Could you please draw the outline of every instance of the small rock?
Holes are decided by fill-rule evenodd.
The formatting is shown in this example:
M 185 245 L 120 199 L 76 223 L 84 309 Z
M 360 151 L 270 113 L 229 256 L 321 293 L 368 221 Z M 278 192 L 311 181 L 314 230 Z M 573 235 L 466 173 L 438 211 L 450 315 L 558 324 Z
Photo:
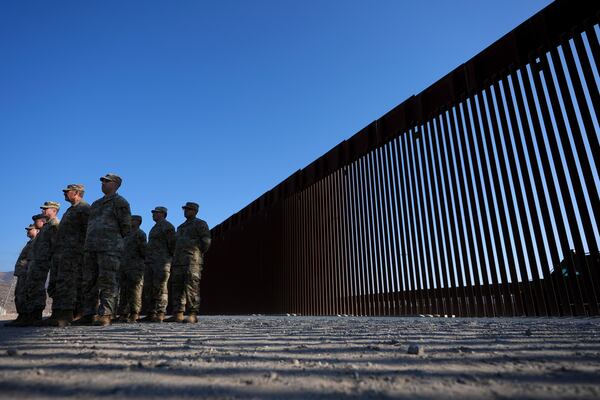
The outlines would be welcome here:
M 298 359 L 294 359 L 292 362 L 293 365 L 298 366 L 300 365 L 300 361 Z
M 39 369 L 36 371 L 37 375 L 45 375 L 45 371 L 43 369 Z
M 19 355 L 19 351 L 16 349 L 7 349 L 6 352 L 7 355 L 12 357 L 17 356 Z
M 249 379 L 245 379 L 247 380 L 243 380 L 243 383 L 247 385 L 252 385 L 254 384 L 253 380 Z
M 142 361 L 138 361 L 137 366 L 139 368 L 143 368 L 145 367 Z
M 532 330 L 529 327 L 525 332 L 525 336 L 532 336 L 533 334 Z
M 360 379 L 360 375 L 359 373 L 355 371 L 353 374 L 353 376 L 355 380 L 359 380 Z
M 268 380 L 273 381 L 278 379 L 278 374 L 276 372 L 272 371 L 265 375 L 265 376 Z
M 466 384 L 467 382 L 462 378 L 457 378 L 456 381 L 457 383 L 462 384 Z
M 413 344 L 408 347 L 407 354 L 416 355 L 422 355 L 425 353 L 424 348 L 422 345 Z

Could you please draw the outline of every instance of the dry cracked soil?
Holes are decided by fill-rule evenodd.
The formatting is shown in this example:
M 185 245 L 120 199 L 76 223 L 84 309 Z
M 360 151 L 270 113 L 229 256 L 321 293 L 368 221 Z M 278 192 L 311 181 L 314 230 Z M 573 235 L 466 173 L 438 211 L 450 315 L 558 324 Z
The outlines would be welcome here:
M 179 324 L 117 324 L 107 327 L 31 328 L 0 328 L 0 398 L 39 399 L 73 398 L 102 399 L 132 398 L 155 399 L 204 398 L 211 399 L 294 399 L 391 398 L 402 399 L 473 398 L 561 398 L 600 399 L 600 318 L 516 318 L 494 319 L 431 318 L 310 317 L 297 316 L 203 316 L 197 325 Z

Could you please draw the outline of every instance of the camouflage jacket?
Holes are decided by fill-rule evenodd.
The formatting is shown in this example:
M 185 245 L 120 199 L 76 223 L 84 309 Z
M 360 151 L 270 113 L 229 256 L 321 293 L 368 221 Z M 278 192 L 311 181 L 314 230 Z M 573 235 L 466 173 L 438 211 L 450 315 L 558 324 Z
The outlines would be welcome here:
M 147 262 L 163 262 L 167 263 L 171 261 L 175 248 L 175 228 L 169 221 L 163 220 L 156 223 L 149 233 L 148 250 Z
M 47 261 L 51 260 L 55 250 L 56 235 L 58 230 L 59 221 L 56 217 L 47 221 L 39 231 L 33 244 L 33 260 L 40 261 Z
M 98 251 L 114 253 L 121 253 L 124 246 L 124 239 L 131 230 L 131 217 L 130 204 L 122 197 L 118 193 L 98 199 L 91 205 L 84 248 L 85 251 Z
M 131 231 L 126 237 L 124 242 L 123 259 L 122 268 L 127 269 L 139 269 L 143 271 L 143 266 L 147 251 L 146 235 L 144 231 L 138 228 L 134 231 Z
M 35 238 L 29 240 L 23 248 L 16 262 L 13 275 L 18 277 L 22 277 L 26 276 L 27 272 L 28 264 L 33 258 L 33 245 L 37 237 L 33 237 Z
M 85 241 L 89 215 L 90 213 L 90 205 L 82 199 L 78 204 L 70 206 L 62 217 L 57 234 L 56 241 L 56 253 L 65 254 L 83 254 L 83 248 Z
M 197 218 L 186 221 L 177 228 L 175 251 L 173 261 L 173 265 L 188 265 L 194 263 L 198 263 L 202 261 L 202 256 L 209 248 L 211 241 L 211 236 L 210 231 L 206 222 Z

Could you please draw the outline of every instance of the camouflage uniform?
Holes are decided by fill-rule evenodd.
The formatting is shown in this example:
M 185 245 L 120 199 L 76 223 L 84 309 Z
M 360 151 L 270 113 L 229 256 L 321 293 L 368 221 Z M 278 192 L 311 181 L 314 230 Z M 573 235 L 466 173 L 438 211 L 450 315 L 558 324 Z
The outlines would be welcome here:
M 86 235 L 88 220 L 90 213 L 90 206 L 86 201 L 82 200 L 80 202 L 68 208 L 62 217 L 56 238 L 56 249 L 53 260 L 55 266 L 57 271 L 55 287 L 55 292 L 52 310 L 76 310 L 80 309 L 82 302 L 82 280 L 84 244 Z
M 26 281 L 28 265 L 33 259 L 33 245 L 37 237 L 35 237 L 27 242 L 20 254 L 15 265 L 14 272 L 14 276 L 17 277 L 17 283 L 15 289 L 15 305 L 18 314 L 23 314 L 27 312 L 26 305 Z
M 200 297 L 199 288 L 203 255 L 208 249 L 210 245 L 211 239 L 210 231 L 206 222 L 197 218 L 187 220 L 177 228 L 175 251 L 171 270 L 172 276 L 172 286 L 174 299 L 173 312 L 184 312 L 187 304 L 190 313 L 198 313 L 200 301 Z
M 120 294 L 119 309 L 119 314 L 123 315 L 132 313 L 139 314 L 141 309 L 142 286 L 144 270 L 144 261 L 146 257 L 146 234 L 139 228 L 130 233 L 125 239 L 122 261 L 119 273 Z
M 144 277 L 144 285 L 148 285 L 145 294 L 148 299 L 148 306 L 147 313 L 156 315 L 160 313 L 165 314 L 168 300 L 168 294 L 167 285 L 169 278 L 172 258 L 175 246 L 175 229 L 173 225 L 166 220 L 161 220 L 156 223 L 149 233 L 148 250 L 146 264 L 146 275 Z
M 50 269 L 51 271 L 52 257 L 54 252 L 56 235 L 60 221 L 56 218 L 52 218 L 46 222 L 39 232 L 32 246 L 33 252 L 33 261 L 28 264 L 26 290 L 26 307 L 30 313 L 41 311 L 46 307 L 46 290 L 45 285 Z
M 115 305 L 117 290 L 117 275 L 124 244 L 124 238 L 131 230 L 131 213 L 129 203 L 117 193 L 96 200 L 91 206 L 84 249 L 83 286 L 83 315 L 112 315 L 116 312 Z

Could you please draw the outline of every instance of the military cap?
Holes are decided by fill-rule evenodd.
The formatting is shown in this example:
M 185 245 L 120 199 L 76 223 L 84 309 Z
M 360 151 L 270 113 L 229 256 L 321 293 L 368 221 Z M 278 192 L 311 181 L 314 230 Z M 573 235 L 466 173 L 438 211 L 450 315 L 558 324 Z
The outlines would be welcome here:
M 46 217 L 42 214 L 37 214 L 32 216 L 32 219 L 34 222 L 39 219 L 46 219 Z
M 186 203 L 183 207 L 182 205 L 182 209 L 191 209 L 197 211 L 199 210 L 199 206 L 197 203 L 191 202 L 186 202 Z
M 168 210 L 166 207 L 160 206 L 158 206 L 151 210 L 151 213 L 160 212 L 167 214 Z
M 58 210 L 60 209 L 60 203 L 52 201 L 47 201 L 39 208 L 43 209 L 54 208 Z
M 29 226 L 25 228 L 25 229 L 29 231 L 29 230 L 34 229 L 38 229 L 34 226 L 36 225 L 30 224 Z
M 131 218 L 133 220 L 139 220 L 141 223 L 142 219 L 142 216 L 138 215 L 132 215 Z
M 72 191 L 70 190 L 81 192 L 83 192 L 85 188 L 83 184 L 70 184 L 65 188 L 64 187 L 63 192 Z
M 115 182 L 119 184 L 119 186 L 122 182 L 122 178 L 115 174 L 109 173 L 99 179 L 102 181 L 106 181 Z

